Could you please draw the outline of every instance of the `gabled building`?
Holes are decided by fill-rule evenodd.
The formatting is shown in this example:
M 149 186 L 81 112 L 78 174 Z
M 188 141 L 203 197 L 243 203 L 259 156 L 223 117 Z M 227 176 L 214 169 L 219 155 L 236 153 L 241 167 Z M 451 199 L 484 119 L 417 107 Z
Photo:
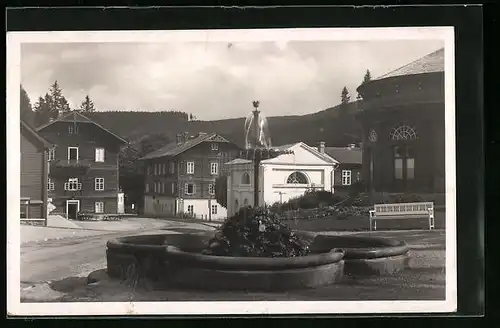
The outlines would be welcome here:
M 445 192 L 445 118 L 444 47 L 402 67 L 361 85 L 357 90 L 362 96 L 361 109 L 357 117 L 363 128 L 363 179 L 373 191 L 398 192 Z
M 259 171 L 259 204 L 271 205 L 278 202 L 285 202 L 292 198 L 301 196 L 308 190 L 312 189 L 334 191 L 333 180 L 333 175 L 338 162 L 317 148 L 309 146 L 302 142 L 285 145 L 273 148 L 282 151 L 292 152 L 261 161 Z M 229 168 L 227 197 L 228 215 L 234 215 L 241 207 L 254 204 L 254 165 L 252 161 L 238 158 L 225 164 Z
M 352 187 L 362 180 L 362 149 L 353 144 L 351 144 L 345 147 L 326 147 L 323 145 L 319 148 L 324 147 L 324 152 L 334 159 L 339 163 L 338 167 L 334 173 L 334 184 L 337 192 L 344 191 L 348 192 Z
M 62 214 L 68 218 L 72 219 L 76 218 L 78 212 L 89 212 L 113 214 L 123 212 L 123 195 L 120 191 L 119 184 L 119 153 L 121 148 L 127 141 L 76 111 L 72 111 L 38 128 L 38 133 L 54 145 L 48 153 L 50 172 L 47 183 L 48 197 L 52 199 L 52 204 L 56 207 L 54 213 Z
M 209 220 L 218 220 L 226 218 L 227 213 L 226 209 L 215 201 L 215 179 L 226 172 L 223 163 L 229 162 L 240 154 L 241 149 L 235 144 L 215 133 L 200 133 L 196 136 L 191 137 L 186 133 L 177 135 L 176 141 L 168 144 L 161 148 L 141 158 L 145 172 L 145 179 L 144 214 L 154 216 L 186 216 Z
M 21 209 L 21 218 L 32 220 L 39 220 L 46 224 L 47 220 L 47 202 L 48 198 L 47 187 L 48 175 L 49 171 L 48 164 L 48 153 L 52 146 L 48 141 L 43 138 L 27 123 L 21 120 L 20 127 L 20 134 L 21 138 L 20 143 L 20 187 Z

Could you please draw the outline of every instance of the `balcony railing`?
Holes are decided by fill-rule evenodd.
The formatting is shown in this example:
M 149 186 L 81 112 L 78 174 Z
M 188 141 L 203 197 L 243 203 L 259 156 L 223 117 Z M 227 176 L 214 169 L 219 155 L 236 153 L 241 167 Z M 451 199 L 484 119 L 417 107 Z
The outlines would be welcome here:
M 60 168 L 66 167 L 85 168 L 87 168 L 91 166 L 91 162 L 88 160 L 62 160 L 61 159 L 57 160 L 51 161 L 55 167 L 62 167 Z

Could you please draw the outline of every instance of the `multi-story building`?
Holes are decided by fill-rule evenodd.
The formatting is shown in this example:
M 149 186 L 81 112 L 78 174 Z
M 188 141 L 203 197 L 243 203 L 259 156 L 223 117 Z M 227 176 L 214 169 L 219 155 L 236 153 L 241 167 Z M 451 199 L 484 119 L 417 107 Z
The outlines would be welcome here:
M 335 193 L 347 193 L 354 188 L 359 183 L 362 181 L 362 149 L 353 144 L 351 144 L 345 147 L 327 147 L 322 143 L 319 148 L 331 157 L 335 159 L 339 164 L 334 173 L 334 177 Z
M 364 99 L 358 104 L 362 107 L 358 117 L 364 131 L 363 144 L 363 179 L 373 191 L 398 192 L 445 192 L 445 99 L 444 76 L 444 47 L 430 54 L 358 87 L 358 91 Z
M 20 130 L 21 139 L 20 144 L 21 159 L 20 164 L 20 185 L 21 207 L 21 217 L 30 220 L 40 220 L 45 226 L 47 221 L 47 188 L 48 168 L 47 161 L 48 151 L 51 147 L 50 143 L 41 137 L 31 126 L 21 119 Z
M 49 168 L 49 175 L 47 185 L 49 201 L 56 207 L 54 213 L 62 214 L 71 219 L 75 219 L 78 212 L 89 212 L 113 214 L 123 212 L 123 195 L 120 191 L 119 184 L 119 153 L 122 146 L 128 142 L 75 110 L 38 128 L 38 133 L 45 139 L 56 145 L 48 152 Z
M 185 133 L 177 135 L 176 141 L 148 154 L 142 158 L 145 176 L 144 214 L 154 216 L 190 216 L 208 220 L 220 220 L 226 218 L 227 212 L 225 208 L 218 203 L 215 198 L 215 181 L 218 176 L 225 173 L 224 163 L 228 162 L 237 157 L 241 150 L 237 145 L 214 133 L 200 133 L 196 136 L 190 137 Z

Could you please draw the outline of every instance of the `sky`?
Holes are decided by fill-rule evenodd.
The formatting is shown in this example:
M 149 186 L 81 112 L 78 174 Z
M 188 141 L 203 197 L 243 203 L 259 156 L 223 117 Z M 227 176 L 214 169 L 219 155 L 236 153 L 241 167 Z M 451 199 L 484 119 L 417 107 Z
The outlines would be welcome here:
M 355 90 L 362 80 L 367 68 L 371 72 L 373 79 L 443 47 L 444 43 L 440 40 L 390 40 L 382 41 L 292 41 L 286 43 L 268 42 L 174 42 L 152 43 L 24 43 L 21 48 L 21 82 L 33 104 L 48 91 L 51 84 L 57 80 L 72 108 L 77 108 L 88 93 L 98 111 L 118 111 L 127 110 L 148 111 L 175 110 L 191 113 L 200 120 L 214 120 L 246 116 L 253 109 L 251 101 L 260 100 L 260 108 L 266 116 L 299 115 L 317 112 L 339 104 L 342 87 L 347 86 L 353 101 L 357 94 Z

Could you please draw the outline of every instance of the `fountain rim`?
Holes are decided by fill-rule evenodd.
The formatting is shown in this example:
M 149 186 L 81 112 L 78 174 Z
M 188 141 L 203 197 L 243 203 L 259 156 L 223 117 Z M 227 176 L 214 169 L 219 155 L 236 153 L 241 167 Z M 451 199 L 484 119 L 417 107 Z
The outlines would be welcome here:
M 345 250 L 338 248 L 333 248 L 326 252 L 324 252 L 293 257 L 238 257 L 211 255 L 199 253 L 184 251 L 178 247 L 168 243 L 160 245 L 137 244 L 126 241 L 135 237 L 140 237 L 145 238 L 159 236 L 165 237 L 171 234 L 159 234 L 155 235 L 140 235 L 120 237 L 112 239 L 107 242 L 107 250 L 149 252 L 161 253 L 166 261 L 175 262 L 185 266 L 189 266 L 210 269 L 250 271 L 259 271 L 298 269 L 316 267 L 329 264 L 337 263 L 344 260 Z

